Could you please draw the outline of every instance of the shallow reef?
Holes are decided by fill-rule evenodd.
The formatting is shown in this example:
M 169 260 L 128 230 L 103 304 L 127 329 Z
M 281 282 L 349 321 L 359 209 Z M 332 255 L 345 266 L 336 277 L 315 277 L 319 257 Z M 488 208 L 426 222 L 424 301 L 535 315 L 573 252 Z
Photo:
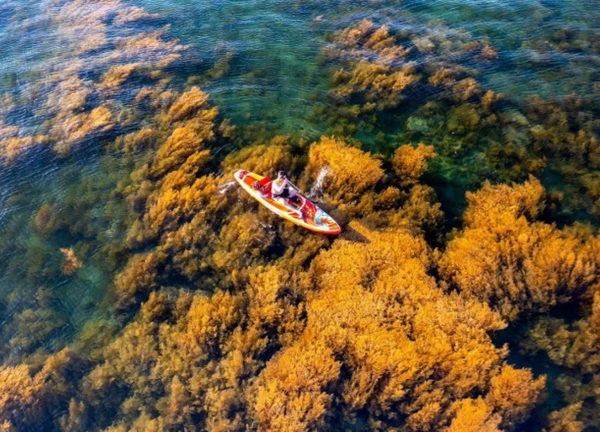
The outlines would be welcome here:
M 331 132 L 351 142 L 367 142 L 369 146 L 392 153 L 399 143 L 427 141 L 439 155 L 431 175 L 450 183 L 461 193 L 481 186 L 483 179 L 506 182 L 526 180 L 529 174 L 549 179 L 559 176 L 566 198 L 563 209 L 567 219 L 576 219 L 571 215 L 585 212 L 596 215 L 598 206 L 596 180 L 598 141 L 598 100 L 593 94 L 582 97 L 574 94 L 545 99 L 535 96 L 520 104 L 505 100 L 504 96 L 481 83 L 479 68 L 488 63 L 500 62 L 499 55 L 488 39 L 476 39 L 472 35 L 437 24 L 425 28 L 416 26 L 407 18 L 406 26 L 397 31 L 386 24 L 365 20 L 335 33 L 322 53 L 324 66 L 331 70 L 330 104 L 315 108 L 314 115 L 328 123 Z M 586 192 L 583 196 L 575 191 L 582 189 Z
M 4 97 L 30 104 L 26 109 L 34 112 L 36 117 L 45 120 L 33 136 L 28 130 L 5 121 L 15 107 L 14 103 L 5 105 L 0 120 L 0 158 L 8 164 L 32 147 L 44 145 L 49 147 L 59 155 L 66 156 L 76 147 L 92 140 L 99 142 L 116 129 L 126 128 L 133 120 L 126 107 L 128 101 L 122 97 L 125 92 L 116 92 L 134 75 L 138 83 L 145 79 L 158 83 L 165 79 L 162 71 L 179 57 L 186 48 L 176 40 L 165 38 L 169 26 L 151 31 L 135 30 L 135 22 L 156 18 L 137 7 L 111 0 L 98 0 L 89 5 L 84 1 L 59 1 L 41 17 L 56 29 L 56 43 L 64 46 L 64 51 L 47 61 L 50 72 L 32 83 L 24 93 L 14 95 L 8 94 Z
M 184 79 L 176 76 L 177 62 L 190 48 L 171 37 L 157 15 L 117 0 L 59 0 L 46 17 L 69 52 L 50 60 L 51 76 L 4 98 L 0 112 L 0 156 L 6 173 L 29 169 L 38 157 L 55 170 L 48 181 L 16 186 L 0 197 L 6 209 L 0 231 L 0 431 L 308 431 L 581 431 L 599 427 L 600 236 L 597 227 L 600 193 L 597 105 L 593 98 L 569 95 L 550 100 L 532 96 L 522 105 L 487 87 L 476 65 L 501 60 L 502 52 L 488 39 L 435 22 L 426 28 L 387 25 L 384 13 L 372 19 L 355 18 L 330 33 L 320 60 L 330 87 L 324 104 L 315 104 L 314 117 L 328 126 L 325 134 L 294 136 L 274 133 L 262 123 L 233 124 L 206 89 L 234 69 L 231 54 Z M 344 226 L 342 235 L 333 238 L 311 234 L 274 215 L 238 189 L 231 174 L 241 168 L 272 176 L 279 168 Z M 545 43 L 563 51 L 598 49 L 595 40 L 566 32 Z M 39 125 L 30 128 L 15 121 L 19 108 L 33 114 Z M 454 187 L 456 200 L 449 200 L 442 185 Z M 295 2 L 294 8 L 309 7 L 311 2 Z M 340 11 L 354 6 L 339 1 Z
M 107 199 L 126 202 L 121 259 L 114 281 L 113 311 L 121 317 L 122 327 L 116 334 L 102 321 L 91 321 L 73 336 L 73 342 L 54 353 L 25 346 L 32 354 L 0 370 L 6 396 L 0 408 L 6 427 L 33 428 L 53 410 L 65 410 L 54 426 L 63 430 L 171 430 L 197 427 L 210 430 L 283 430 L 332 429 L 360 424 L 369 429 L 446 430 L 510 430 L 525 421 L 544 397 L 545 378 L 507 363 L 508 347 L 494 345 L 492 335 L 523 315 L 546 313 L 553 304 L 587 298 L 599 282 L 598 241 L 591 227 L 560 228 L 535 220 L 544 214 L 546 194 L 540 182 L 532 178 L 524 185 L 487 186 L 469 196 L 463 229 L 453 234 L 444 250 L 433 249 L 426 239 L 438 232 L 443 216 L 433 190 L 420 182 L 435 154 L 431 145 L 401 145 L 391 159 L 377 157 L 329 136 L 312 143 L 284 137 L 246 147 L 219 160 L 211 153 L 236 134 L 198 87 L 174 95 L 154 116 L 159 145 L 137 146 L 147 133 L 132 132 L 114 142 L 124 151 L 145 153 Z M 306 187 L 326 171 L 318 196 L 346 226 L 344 235 L 333 240 L 299 231 L 256 205 L 249 197 L 226 191 L 235 168 L 242 166 L 267 173 L 286 166 L 293 180 Z M 14 324 L 26 329 L 33 318 L 51 334 L 62 321 L 42 308 L 20 313 Z M 32 223 L 40 236 L 54 236 L 62 223 L 52 220 L 56 203 L 41 206 Z M 62 274 L 84 271 L 72 249 L 63 249 Z M 484 248 L 482 253 L 473 258 L 472 247 Z M 552 413 L 548 421 L 556 422 L 561 413 Z

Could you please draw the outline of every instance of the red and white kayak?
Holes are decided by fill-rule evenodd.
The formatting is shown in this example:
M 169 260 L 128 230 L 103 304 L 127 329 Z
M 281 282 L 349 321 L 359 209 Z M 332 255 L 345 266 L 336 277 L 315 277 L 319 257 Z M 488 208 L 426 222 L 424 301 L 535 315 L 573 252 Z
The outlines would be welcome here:
M 341 227 L 334 219 L 298 191 L 297 198 L 297 202 L 285 199 L 285 204 L 279 201 L 262 192 L 254 187 L 266 177 L 244 170 L 238 170 L 234 175 L 235 179 L 244 189 L 248 193 L 263 205 L 277 215 L 305 228 L 314 232 L 329 235 L 336 235 L 341 233 Z

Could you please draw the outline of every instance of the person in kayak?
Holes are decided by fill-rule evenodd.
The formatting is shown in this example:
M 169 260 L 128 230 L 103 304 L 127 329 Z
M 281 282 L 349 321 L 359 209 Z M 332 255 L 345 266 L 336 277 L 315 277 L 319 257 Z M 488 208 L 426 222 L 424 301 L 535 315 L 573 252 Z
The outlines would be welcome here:
M 291 200 L 297 196 L 297 191 L 290 183 L 286 176 L 284 171 L 280 170 L 277 174 L 277 178 L 272 182 L 271 193 L 273 198 L 278 200 L 287 198 Z
M 296 210 L 298 210 L 289 204 L 295 204 L 299 206 L 301 202 L 298 196 L 298 191 L 288 180 L 284 171 L 280 169 L 277 174 L 277 177 L 274 181 L 267 177 L 260 181 L 256 188 L 260 190 L 264 194 L 291 208 Z

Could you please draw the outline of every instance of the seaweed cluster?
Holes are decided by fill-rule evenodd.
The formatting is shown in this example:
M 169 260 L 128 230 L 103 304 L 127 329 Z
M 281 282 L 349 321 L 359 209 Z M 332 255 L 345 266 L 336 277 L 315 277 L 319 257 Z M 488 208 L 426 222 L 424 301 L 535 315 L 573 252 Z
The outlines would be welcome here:
M 579 430 L 589 427 L 600 427 L 600 422 L 597 414 L 599 402 L 597 392 L 600 381 L 600 371 L 598 359 L 598 347 L 600 340 L 598 321 L 600 298 L 597 284 L 593 289 L 589 289 L 582 302 L 582 317 L 574 321 L 565 318 L 547 317 L 542 317 L 529 329 L 525 339 L 522 344 L 522 351 L 528 355 L 543 353 L 548 357 L 553 364 L 560 367 L 561 372 L 556 380 L 556 387 L 568 405 L 561 413 L 561 417 L 567 417 L 577 422 Z
M 488 186 L 470 195 L 464 230 L 455 234 L 445 250 L 435 251 L 425 239 L 438 231 L 443 216 L 432 190 L 419 182 L 434 154 L 432 146 L 401 146 L 390 160 L 373 156 L 329 136 L 311 144 L 284 137 L 239 150 L 218 161 L 213 151 L 232 137 L 229 124 L 217 121 L 217 113 L 199 88 L 191 88 L 166 103 L 155 116 L 158 145 L 139 150 L 136 141 L 146 139 L 146 132 L 133 132 L 116 140 L 115 147 L 148 153 L 112 195 L 127 202 L 126 264 L 114 278 L 115 310 L 125 325 L 118 333 L 104 320 L 90 320 L 76 335 L 72 343 L 53 354 L 32 357 L 0 371 L 5 395 L 0 410 L 6 428 L 22 429 L 41 424 L 52 410 L 65 412 L 52 427 L 63 430 L 176 430 L 194 427 L 209 430 L 287 430 L 334 429 L 340 425 L 377 430 L 508 430 L 525 421 L 544 396 L 545 378 L 507 364 L 508 347 L 494 345 L 492 336 L 523 313 L 531 315 L 548 311 L 553 304 L 587 298 L 599 281 L 598 242 L 590 230 L 580 227 L 562 229 L 535 220 L 543 213 L 546 197 L 538 180 L 515 186 Z M 293 178 L 305 187 L 327 170 L 319 196 L 340 220 L 348 221 L 345 235 L 334 241 L 302 232 L 253 204 L 250 197 L 224 192 L 233 171 L 240 166 L 267 173 L 285 165 Z M 52 229 L 49 206 L 42 207 L 33 222 L 40 232 Z M 572 411 L 552 413 L 547 422 L 577 422 Z M 486 253 L 472 254 L 473 247 L 485 247 Z M 33 320 L 22 313 L 23 326 Z
M 446 115 L 448 131 L 461 135 L 465 148 L 469 141 L 469 134 L 482 124 L 491 124 L 495 121 L 493 107 L 502 97 L 492 91 L 484 92 L 476 79 L 476 70 L 469 67 L 476 60 L 488 61 L 497 57 L 497 51 L 485 40 L 477 40 L 465 32 L 459 32 L 442 27 L 431 30 L 417 29 L 410 25 L 396 32 L 386 25 L 380 25 L 368 20 L 363 20 L 358 24 L 337 32 L 323 54 L 325 60 L 340 66 L 332 75 L 331 96 L 335 103 L 335 111 L 319 113 L 326 116 L 334 133 L 344 136 L 376 129 L 383 130 L 382 117 L 386 112 L 412 111 L 416 106 L 414 99 L 432 114 L 443 107 L 437 107 L 444 102 L 453 107 L 452 113 Z M 430 116 L 429 120 L 417 117 L 405 119 L 408 129 L 415 133 L 426 133 L 437 128 L 434 121 L 440 119 Z
M 13 104 L 4 104 L 0 117 L 0 157 L 7 165 L 29 149 L 41 146 L 50 148 L 59 155 L 65 156 L 82 143 L 101 142 L 117 129 L 121 132 L 133 123 L 132 114 L 126 108 L 135 94 L 131 91 L 120 91 L 126 82 L 135 79 L 136 84 L 134 88 L 144 82 L 164 85 L 169 80 L 164 73 L 165 68 L 180 57 L 187 47 L 172 39 L 165 38 L 169 26 L 149 31 L 138 30 L 135 24 L 156 18 L 139 7 L 128 6 L 117 0 L 96 0 L 91 4 L 83 0 L 68 1 L 64 0 L 48 9 L 43 19 L 56 29 L 55 42 L 65 49 L 47 62 L 49 71 L 22 92 L 3 96 Z M 33 127 L 24 128 L 10 123 L 11 112 L 15 107 L 15 99 L 19 102 L 20 108 L 34 113 L 40 124 Z
M 479 70 L 481 64 L 498 62 L 500 53 L 485 39 L 476 39 L 468 33 L 434 25 L 423 28 L 407 25 L 397 30 L 390 26 L 365 20 L 336 33 L 322 55 L 331 69 L 331 104 L 317 107 L 314 114 L 326 121 L 333 133 L 357 144 L 366 139 L 374 143 L 378 149 L 387 149 L 391 153 L 400 143 L 425 141 L 433 145 L 439 155 L 434 172 L 445 181 L 450 180 L 460 192 L 480 186 L 483 179 L 506 182 L 526 180 L 529 175 L 546 177 L 559 176 L 566 190 L 565 213 L 590 212 L 597 215 L 598 121 L 597 97 L 572 95 L 558 96 L 551 100 L 532 97 L 525 103 L 517 105 L 481 83 Z
M 479 83 L 471 61 L 494 61 L 500 54 L 487 42 L 460 31 L 400 31 L 365 20 L 335 34 L 325 56 L 337 66 L 330 94 L 336 109 L 331 114 L 331 134 L 310 139 L 287 136 L 259 139 L 257 129 L 233 127 L 194 79 L 181 88 L 167 68 L 186 48 L 159 31 L 140 32 L 128 24 L 156 18 L 119 0 L 59 1 L 55 21 L 74 57 L 55 60 L 55 75 L 42 85 L 42 102 L 31 106 L 44 120 L 38 137 L 9 124 L 16 99 L 6 96 L 0 135 L 4 161 L 18 165 L 25 149 L 42 143 L 66 160 L 78 160 L 77 149 L 93 142 L 99 171 L 91 177 L 63 166 L 58 177 L 70 192 L 53 199 L 36 199 L 28 222 L 9 217 L 0 236 L 2 286 L 0 290 L 0 430 L 121 431 L 209 430 L 214 431 L 396 430 L 411 431 L 509 431 L 532 424 L 547 431 L 579 431 L 598 424 L 600 276 L 600 238 L 593 225 L 553 223 L 561 197 L 530 174 L 556 168 L 584 193 L 587 207 L 600 199 L 595 173 L 598 163 L 596 106 L 574 96 L 551 102 L 535 98 L 522 110 Z M 314 235 L 278 218 L 236 188 L 231 175 L 241 167 L 268 175 L 285 168 L 292 181 L 308 192 L 345 227 L 338 239 Z M 472 177 L 523 182 L 487 183 L 466 195 L 466 208 L 454 231 L 444 231 L 448 218 L 429 179 L 448 161 L 480 152 L 485 131 L 484 167 L 472 168 Z M 406 129 L 375 154 L 358 138 L 366 129 L 379 130 L 384 117 L 404 118 Z M 561 370 L 558 379 L 518 365 L 509 355 L 518 350 L 529 355 L 545 355 Z M 96 285 L 101 293 L 82 306 L 86 319 L 76 320 L 68 291 Z M 520 347 L 499 343 L 501 332 L 525 325 Z M 6 200 L 7 205 L 22 207 L 31 197 L 16 193 Z M 214 78 L 227 68 L 227 60 L 206 73 Z M 411 102 L 413 91 L 429 95 L 421 105 Z M 546 404 L 547 390 L 558 391 L 558 399 Z M 116 38 L 106 27 L 126 29 Z M 572 163 L 558 166 L 554 161 L 566 156 Z

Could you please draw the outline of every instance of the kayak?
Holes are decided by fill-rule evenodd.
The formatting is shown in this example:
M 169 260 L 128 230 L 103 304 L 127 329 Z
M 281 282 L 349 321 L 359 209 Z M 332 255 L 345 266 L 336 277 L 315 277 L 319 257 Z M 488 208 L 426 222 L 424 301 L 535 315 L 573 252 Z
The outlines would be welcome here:
M 267 177 L 244 170 L 238 170 L 234 175 L 235 180 L 255 199 L 275 214 L 309 230 L 318 233 L 329 235 L 336 235 L 341 233 L 341 227 L 335 220 L 318 206 L 303 195 L 298 190 L 297 199 L 293 201 L 286 198 L 281 198 L 286 202 L 281 202 L 260 191 L 256 186 L 260 181 Z

